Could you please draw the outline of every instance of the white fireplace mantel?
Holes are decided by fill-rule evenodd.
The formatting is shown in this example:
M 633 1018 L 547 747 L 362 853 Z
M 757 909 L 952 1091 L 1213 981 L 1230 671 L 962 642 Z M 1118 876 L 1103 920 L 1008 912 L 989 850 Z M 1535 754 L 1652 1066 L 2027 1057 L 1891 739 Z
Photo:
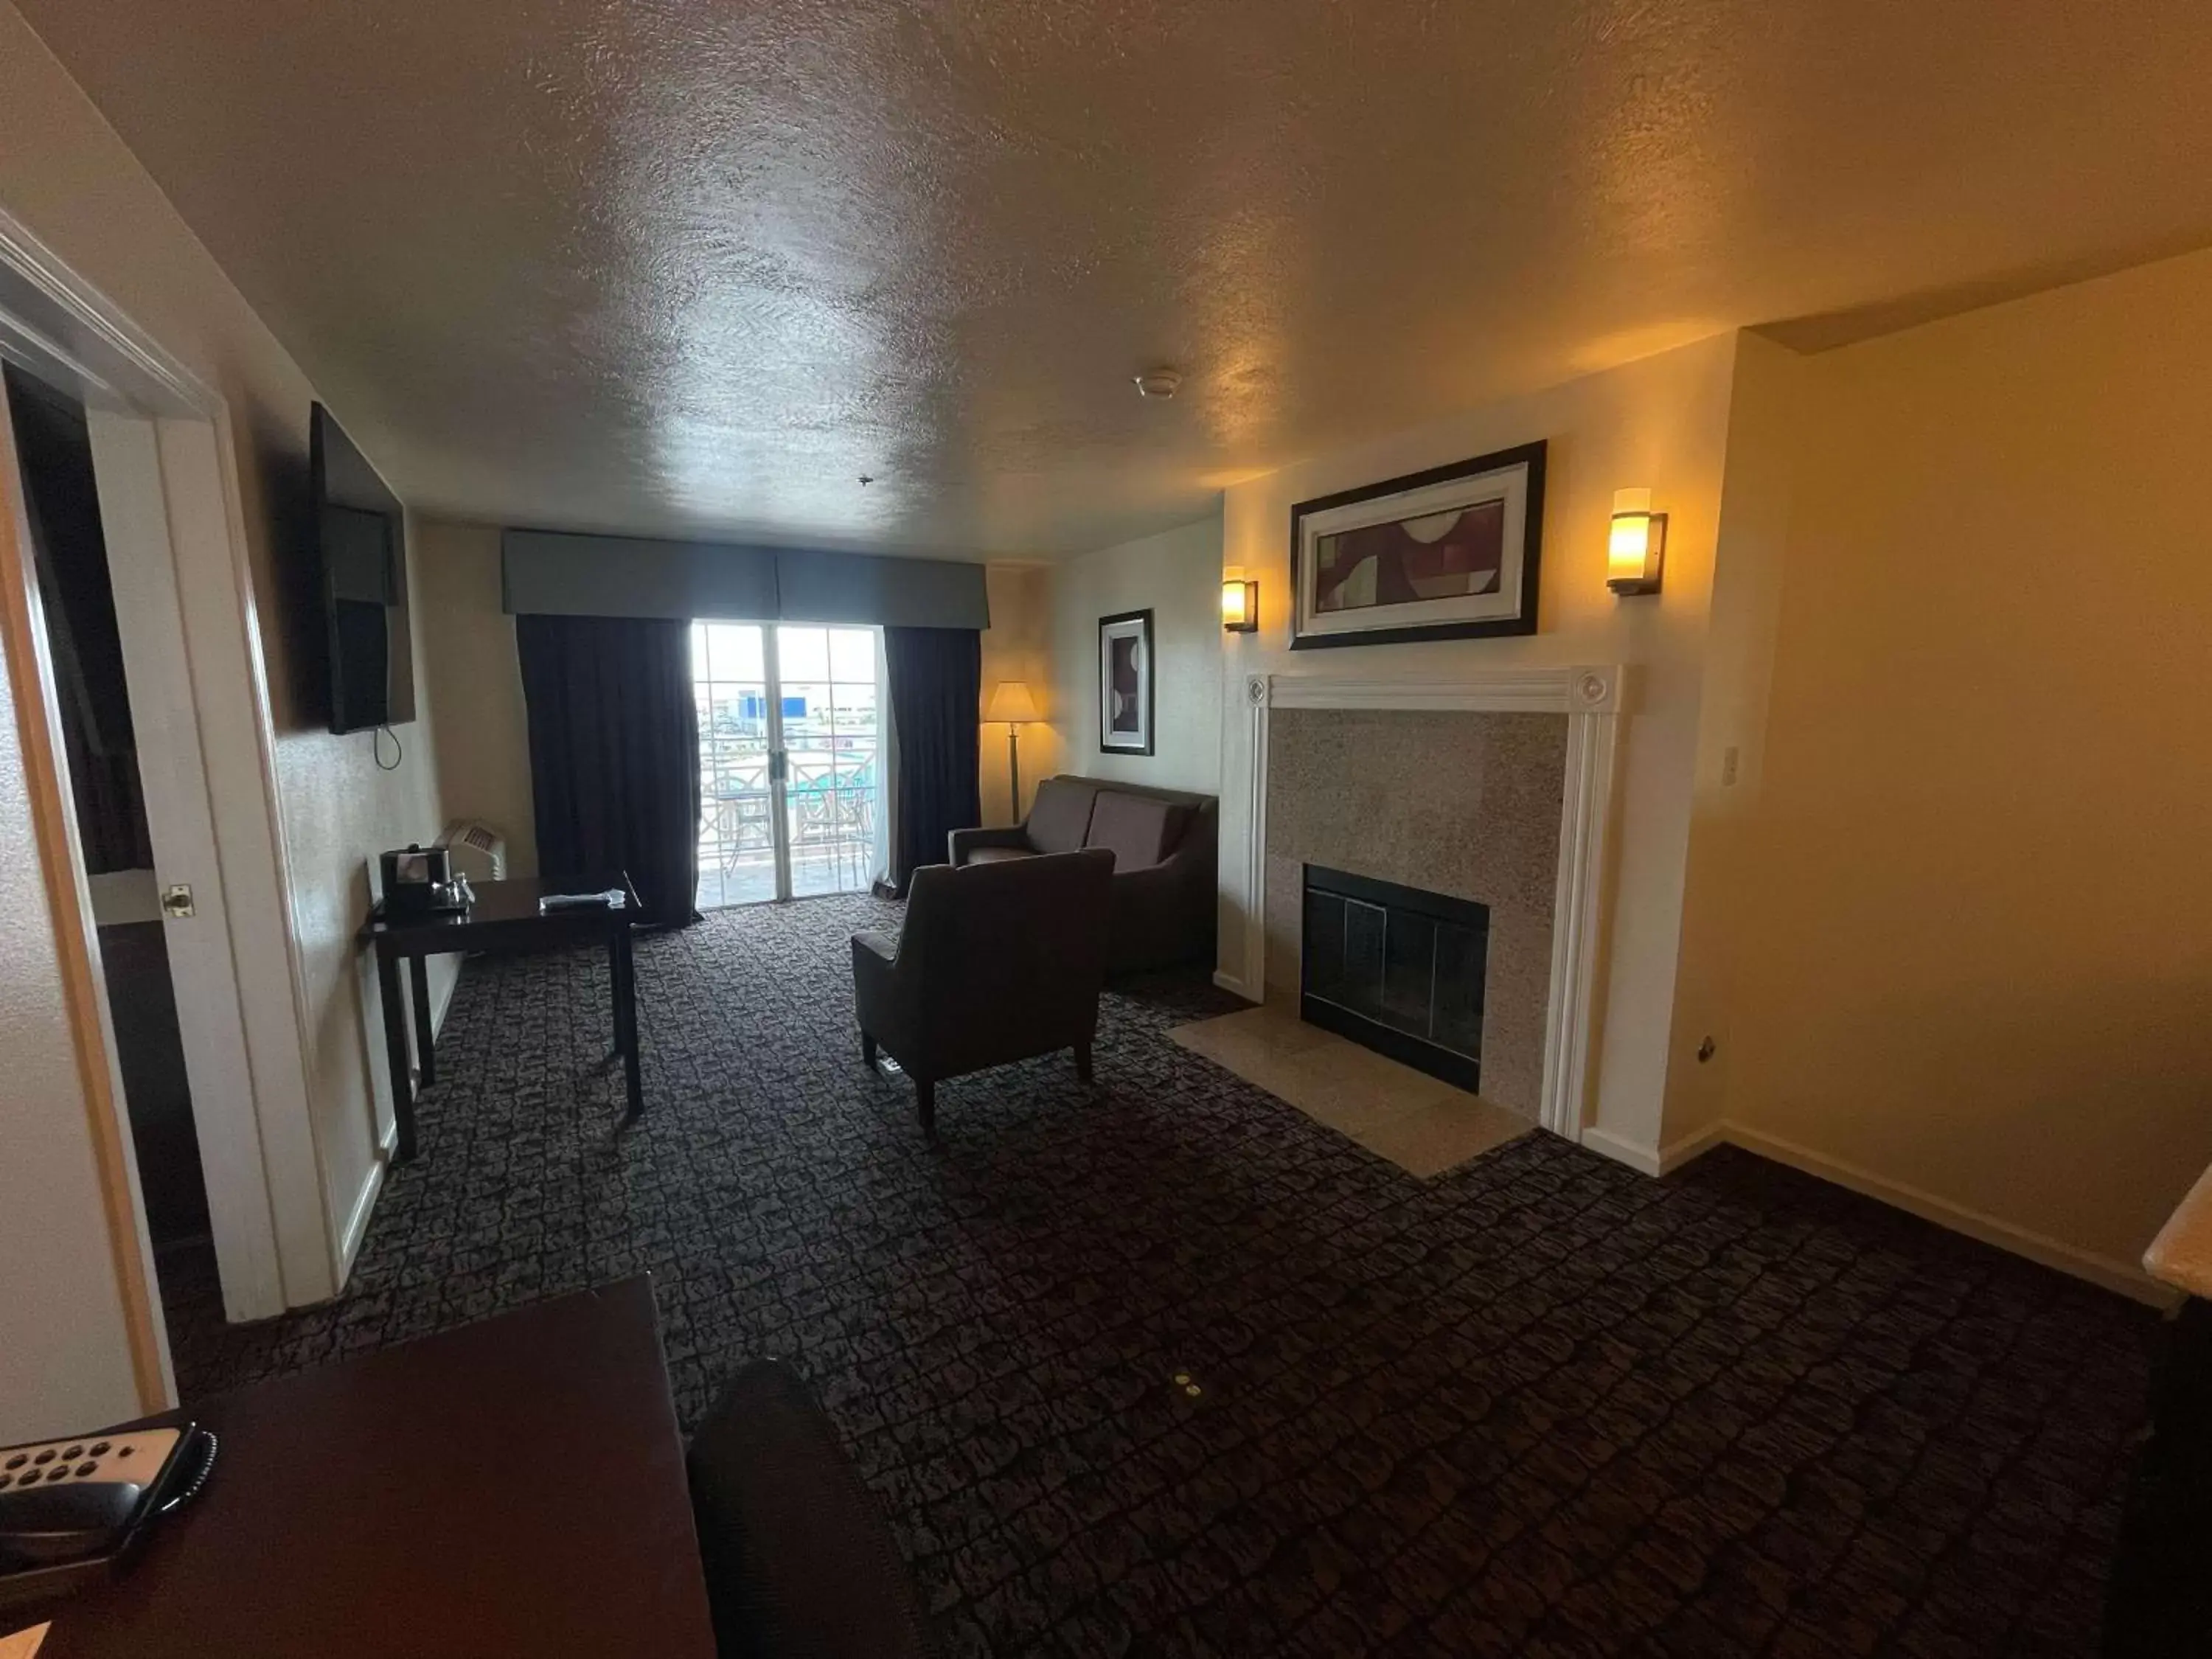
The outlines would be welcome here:
M 1243 806 L 1242 845 L 1236 842 L 1233 819 L 1225 818 L 1221 876 L 1244 919 L 1242 973 L 1218 972 L 1217 983 L 1255 1002 L 1264 998 L 1266 950 L 1264 912 L 1269 716 L 1273 708 L 1555 714 L 1567 716 L 1567 740 L 1539 1118 L 1542 1127 L 1573 1139 L 1580 1136 L 1589 1098 L 1589 1064 L 1595 1038 L 1593 988 L 1600 938 L 1603 864 L 1607 844 L 1625 674 L 1619 665 L 1483 670 L 1449 678 L 1342 678 L 1322 675 L 1254 674 L 1242 687 L 1248 740 L 1224 777 L 1224 799 Z

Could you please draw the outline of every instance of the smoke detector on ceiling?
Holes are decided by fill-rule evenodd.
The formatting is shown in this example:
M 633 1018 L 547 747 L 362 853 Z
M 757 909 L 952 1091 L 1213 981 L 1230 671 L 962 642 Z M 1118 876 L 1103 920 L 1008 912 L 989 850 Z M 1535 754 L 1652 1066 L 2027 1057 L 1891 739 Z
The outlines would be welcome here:
M 1149 399 L 1170 399 L 1176 394 L 1182 381 L 1182 375 L 1175 369 L 1162 368 L 1139 374 L 1133 377 L 1133 382 L 1141 397 Z

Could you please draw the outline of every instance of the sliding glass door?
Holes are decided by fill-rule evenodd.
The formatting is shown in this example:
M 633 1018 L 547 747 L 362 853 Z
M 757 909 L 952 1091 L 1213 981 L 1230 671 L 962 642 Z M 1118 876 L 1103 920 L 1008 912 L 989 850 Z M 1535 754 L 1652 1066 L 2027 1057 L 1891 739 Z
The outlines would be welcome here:
M 702 804 L 698 905 L 702 909 L 776 899 L 866 890 L 883 867 L 882 663 L 879 629 L 702 621 L 693 626 L 693 669 L 700 714 Z

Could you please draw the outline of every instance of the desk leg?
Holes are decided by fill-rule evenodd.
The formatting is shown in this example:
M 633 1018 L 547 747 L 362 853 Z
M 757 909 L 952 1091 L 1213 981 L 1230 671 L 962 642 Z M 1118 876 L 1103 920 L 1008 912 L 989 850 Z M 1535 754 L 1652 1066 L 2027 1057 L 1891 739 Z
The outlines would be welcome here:
M 435 1084 L 434 1037 L 427 971 L 427 957 L 417 956 L 410 958 L 410 981 L 416 1042 L 416 1057 L 421 1086 L 427 1089 Z
M 641 1117 L 643 1107 L 635 994 L 635 975 L 631 931 L 627 924 L 619 926 L 610 943 L 610 961 L 613 994 L 616 1044 L 623 1059 L 628 1107 L 623 1121 L 627 1125 Z
M 408 1045 L 399 975 L 396 960 L 379 950 L 376 968 L 396 1126 L 395 1161 L 408 1162 L 416 1155 L 416 1130 L 413 1097 L 410 1077 Z

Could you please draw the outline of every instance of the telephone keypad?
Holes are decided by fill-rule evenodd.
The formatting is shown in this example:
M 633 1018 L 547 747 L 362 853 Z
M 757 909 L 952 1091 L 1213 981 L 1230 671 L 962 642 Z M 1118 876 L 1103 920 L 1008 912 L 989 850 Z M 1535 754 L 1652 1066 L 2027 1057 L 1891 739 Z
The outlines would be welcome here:
M 56 1442 L 36 1446 L 0 1447 L 0 1492 L 78 1480 L 104 1480 L 143 1484 L 159 1471 L 179 1437 L 176 1429 L 135 1431 L 126 1439 Z

